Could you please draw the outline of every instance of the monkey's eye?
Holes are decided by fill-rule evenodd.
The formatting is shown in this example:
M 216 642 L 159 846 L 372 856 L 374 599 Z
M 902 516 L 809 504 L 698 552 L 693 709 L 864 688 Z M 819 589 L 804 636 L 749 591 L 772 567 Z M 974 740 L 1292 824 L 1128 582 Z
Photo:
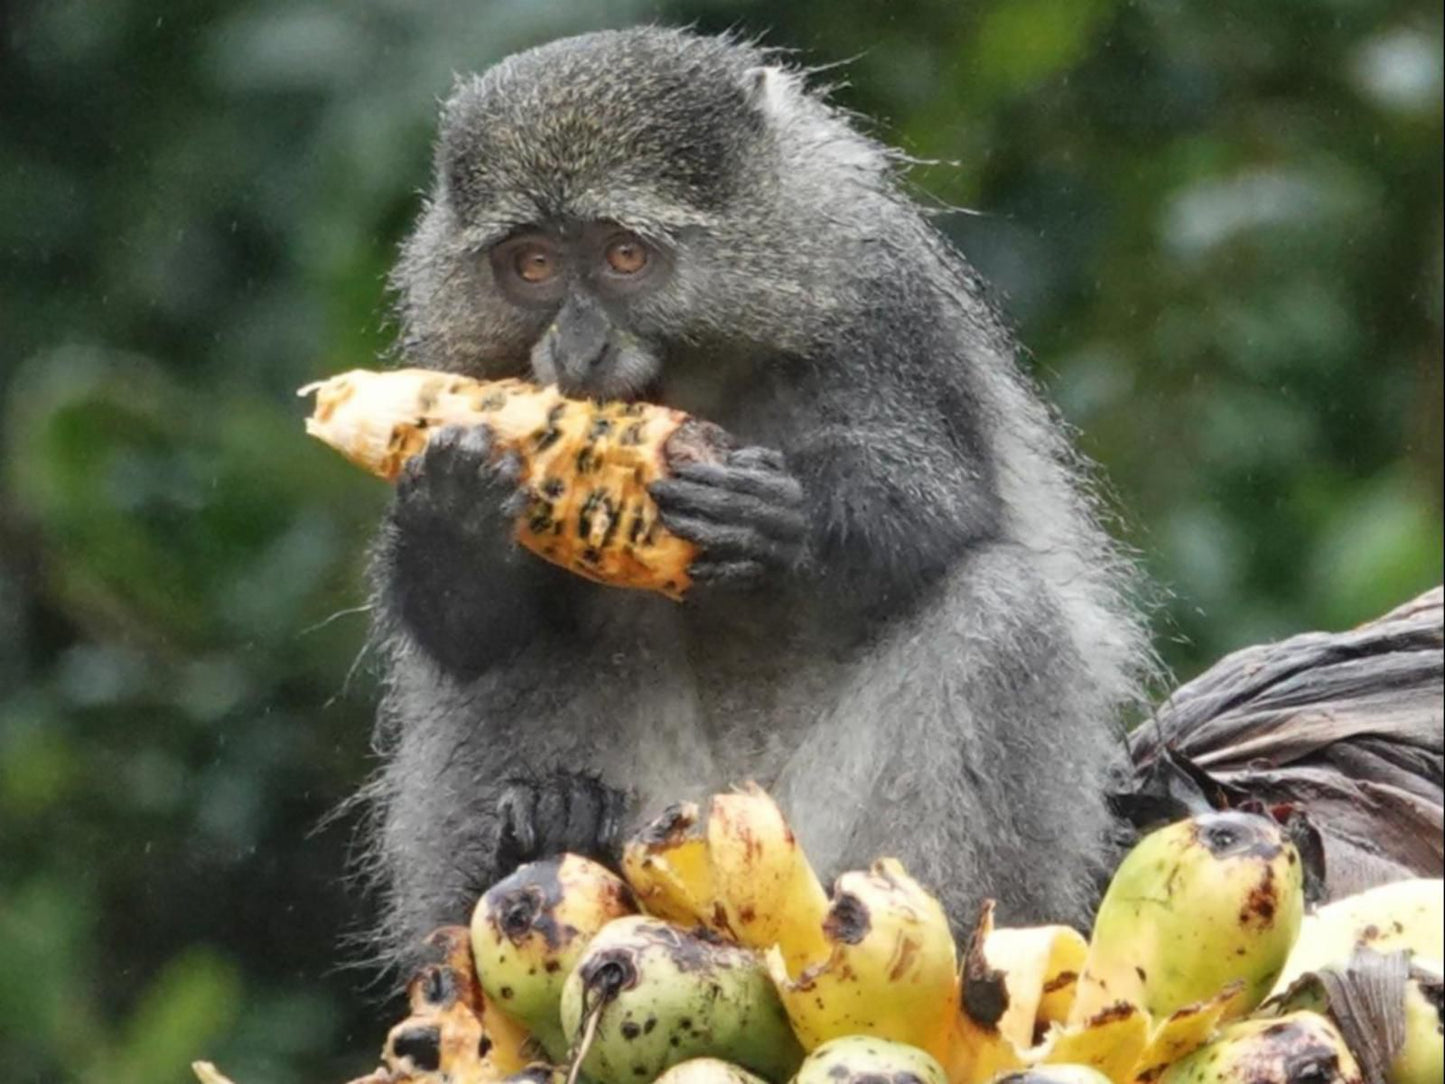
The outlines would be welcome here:
M 553 251 L 545 246 L 533 243 L 518 246 L 511 252 L 511 267 L 516 276 L 524 282 L 534 285 L 544 284 L 554 278 L 558 272 L 558 262 Z
M 623 235 L 610 242 L 605 251 L 605 258 L 612 272 L 620 275 L 629 276 L 637 274 L 646 268 L 650 259 L 650 253 L 645 243 L 634 235 Z

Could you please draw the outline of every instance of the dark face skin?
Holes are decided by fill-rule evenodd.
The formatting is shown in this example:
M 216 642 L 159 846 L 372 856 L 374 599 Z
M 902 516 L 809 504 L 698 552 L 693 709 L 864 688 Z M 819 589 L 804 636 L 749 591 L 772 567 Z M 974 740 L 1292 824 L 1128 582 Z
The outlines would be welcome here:
M 565 394 L 603 398 L 634 398 L 660 377 L 660 361 L 637 332 L 632 307 L 665 285 L 672 274 L 672 256 L 668 251 L 615 223 L 597 221 L 533 227 L 518 231 L 491 248 L 488 254 L 498 292 L 512 305 L 535 314 L 544 327 L 529 356 L 533 375 L 542 384 L 556 383 Z

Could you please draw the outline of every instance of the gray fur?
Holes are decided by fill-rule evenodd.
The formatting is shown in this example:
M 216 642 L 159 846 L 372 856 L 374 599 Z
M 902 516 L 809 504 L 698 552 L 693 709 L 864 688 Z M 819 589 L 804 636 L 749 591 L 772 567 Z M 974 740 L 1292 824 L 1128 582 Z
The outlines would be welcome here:
M 431 478 L 470 461 L 444 449 L 413 473 L 379 542 L 376 575 L 388 681 L 378 730 L 385 764 L 371 788 L 385 951 L 401 960 L 431 927 L 461 920 L 498 869 L 498 800 L 504 780 L 583 770 L 631 796 L 634 817 L 753 778 L 780 798 L 814 861 L 826 875 L 893 853 L 940 893 L 956 922 L 970 920 L 981 897 L 998 897 L 1001 923 L 1081 919 L 1092 905 L 1109 827 L 1103 778 L 1123 756 L 1121 717 L 1136 700 L 1148 653 L 1129 598 L 1133 573 L 1101 528 L 1065 433 L 1016 364 L 1014 347 L 973 272 L 901 190 L 893 158 L 764 49 L 660 28 L 570 38 L 513 57 L 459 84 L 443 112 L 434 190 L 396 269 L 403 363 L 484 375 L 528 375 L 549 314 L 518 309 L 499 294 L 485 253 L 512 230 L 544 221 L 613 220 L 668 247 L 675 263 L 667 283 L 617 317 L 618 335 L 646 368 L 647 394 L 717 422 L 746 444 L 778 449 L 801 492 L 807 533 L 798 559 L 766 571 L 759 590 L 701 587 L 685 602 L 586 584 L 511 548 L 501 510 L 509 482 L 488 475 L 449 504 Z

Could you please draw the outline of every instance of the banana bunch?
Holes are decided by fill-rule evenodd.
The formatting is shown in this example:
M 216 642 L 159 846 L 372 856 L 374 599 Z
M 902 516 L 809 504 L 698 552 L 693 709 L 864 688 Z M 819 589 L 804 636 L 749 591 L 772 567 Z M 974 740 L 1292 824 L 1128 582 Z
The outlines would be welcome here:
M 533 553 L 596 582 L 654 590 L 678 599 L 691 583 L 687 571 L 697 547 L 662 527 L 647 487 L 667 474 L 668 464 L 721 458 L 731 445 L 721 429 L 673 409 L 646 403 L 600 403 L 565 398 L 558 390 L 513 379 L 485 381 L 423 369 L 383 371 L 354 370 L 302 388 L 298 394 L 317 396 L 306 430 L 362 468 L 393 481 L 409 459 L 422 451 L 432 433 L 447 425 L 488 426 L 496 454 L 514 453 L 520 461 L 527 504 L 516 526 L 516 540 Z
M 1272 819 L 1240 812 L 1210 813 L 1168 826 L 1141 840 L 1116 870 L 1088 937 L 1068 927 L 995 928 L 993 904 L 986 900 L 960 953 L 940 903 L 893 858 L 822 885 L 776 803 L 755 785 L 671 807 L 625 844 L 620 877 L 574 854 L 525 866 L 491 888 L 476 905 L 470 929 L 446 927 L 430 939 L 440 961 L 423 968 L 408 987 L 411 1015 L 388 1034 L 380 1069 L 353 1084 L 818 1084 L 1304 1084 L 1436 1084 L 1444 1068 L 1441 964 L 1445 902 L 1441 881 L 1401 881 L 1305 914 L 1301 856 Z M 205 1084 L 230 1084 L 207 1063 L 195 1064 Z

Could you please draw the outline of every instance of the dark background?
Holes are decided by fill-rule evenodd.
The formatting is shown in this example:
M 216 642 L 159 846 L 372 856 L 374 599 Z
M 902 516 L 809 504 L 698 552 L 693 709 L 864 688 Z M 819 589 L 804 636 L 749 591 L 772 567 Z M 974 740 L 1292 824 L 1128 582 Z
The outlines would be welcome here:
M 961 208 L 944 225 L 1002 290 L 1037 370 L 1110 478 L 1125 536 L 1141 551 L 1166 598 L 1155 624 L 1161 653 L 1181 678 L 1242 643 L 1364 620 L 1441 579 L 1442 401 L 1441 21 L 1438 3 L 1373 0 L 978 0 L 617 3 L 244 0 L 15 0 L 0 7 L 0 1062 L 7 1082 L 180 1083 L 190 1058 L 211 1055 L 245 1084 L 339 1081 L 372 1065 L 394 1003 L 345 961 L 366 905 L 342 880 L 354 819 L 321 822 L 370 771 L 369 719 L 376 688 L 363 657 L 361 560 L 386 489 L 302 435 L 295 386 L 320 375 L 373 362 L 389 340 L 381 280 L 427 180 L 432 118 L 452 75 L 565 32 L 652 19 L 761 33 L 811 63 L 850 61 L 829 73 L 843 104 L 876 117 L 876 132 L 933 164 L 913 174 L 924 191 Z

